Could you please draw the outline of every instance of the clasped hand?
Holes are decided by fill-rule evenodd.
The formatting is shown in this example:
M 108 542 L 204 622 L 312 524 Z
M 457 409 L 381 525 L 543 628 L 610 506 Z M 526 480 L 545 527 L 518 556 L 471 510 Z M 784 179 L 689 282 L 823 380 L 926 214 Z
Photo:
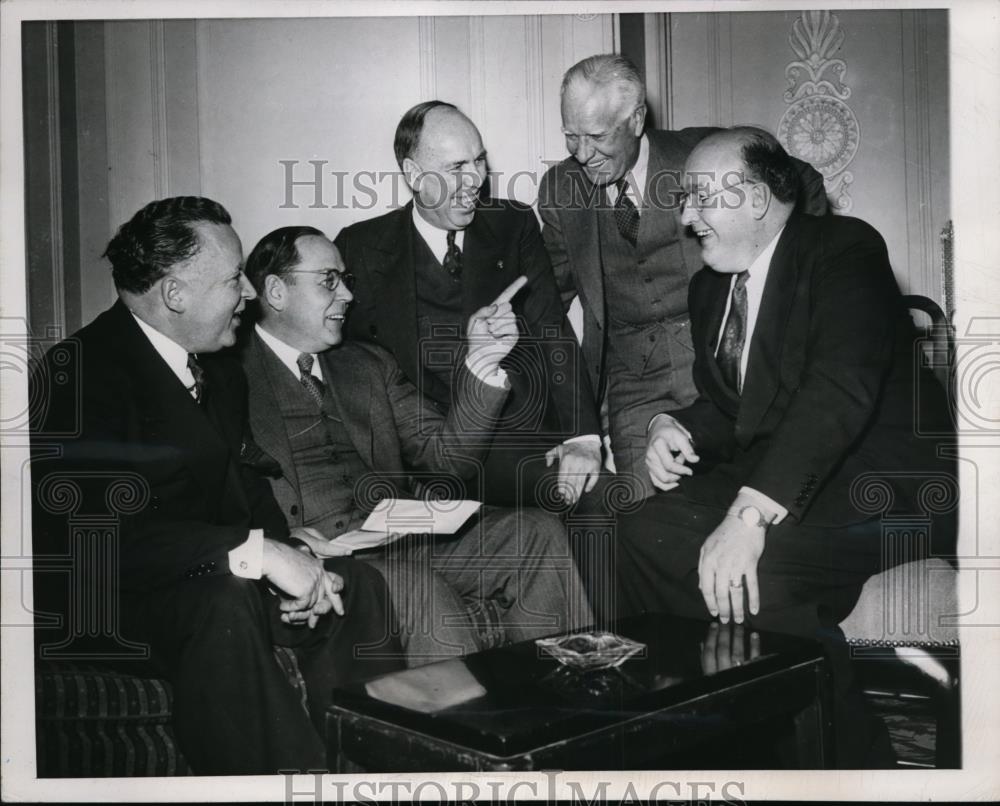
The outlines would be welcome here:
M 290 624 L 306 622 L 310 628 L 314 628 L 320 617 L 332 610 L 342 617 L 345 613 L 340 593 L 344 587 L 343 578 L 323 567 L 323 556 L 315 556 L 311 549 L 314 541 L 328 542 L 315 529 L 299 528 L 292 530 L 291 536 L 302 540 L 311 546 L 309 551 L 297 549 L 278 541 L 264 539 L 263 576 L 283 595 L 279 607 L 282 612 L 281 620 Z

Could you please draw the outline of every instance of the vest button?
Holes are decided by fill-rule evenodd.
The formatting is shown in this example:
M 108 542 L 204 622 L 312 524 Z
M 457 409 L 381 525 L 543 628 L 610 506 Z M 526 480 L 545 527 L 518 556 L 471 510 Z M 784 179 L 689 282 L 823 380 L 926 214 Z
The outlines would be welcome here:
M 299 508 L 298 505 L 293 504 L 290 508 L 290 514 L 293 516 L 297 516 L 299 512 Z

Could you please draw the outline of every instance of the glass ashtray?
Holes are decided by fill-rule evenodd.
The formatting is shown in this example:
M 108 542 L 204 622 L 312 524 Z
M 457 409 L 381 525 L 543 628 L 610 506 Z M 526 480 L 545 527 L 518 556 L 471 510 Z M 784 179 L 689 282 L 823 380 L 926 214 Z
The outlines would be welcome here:
M 573 669 L 584 670 L 609 668 L 621 665 L 624 661 L 640 652 L 645 652 L 646 645 L 608 632 L 585 632 L 550 638 L 536 639 L 536 645 L 564 665 Z

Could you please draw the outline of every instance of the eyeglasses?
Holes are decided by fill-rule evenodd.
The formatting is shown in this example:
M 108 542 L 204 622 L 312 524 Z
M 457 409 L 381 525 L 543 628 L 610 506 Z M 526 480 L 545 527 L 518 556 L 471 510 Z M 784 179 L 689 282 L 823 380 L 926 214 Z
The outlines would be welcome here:
M 353 289 L 355 278 L 353 274 L 349 272 L 342 272 L 335 269 L 311 270 L 290 269 L 285 272 L 291 274 L 297 273 L 323 275 L 324 279 L 319 283 L 329 292 L 334 292 L 343 283 L 344 287 L 349 290 Z
M 726 185 L 715 191 L 708 193 L 699 190 L 697 194 L 685 193 L 681 195 L 681 203 L 682 207 L 689 207 L 695 210 L 700 210 L 705 209 L 713 198 L 727 191 L 745 184 L 760 184 L 751 180 L 745 180 Z M 739 205 L 732 205 L 733 209 Z M 742 204 L 742 197 L 740 200 Z

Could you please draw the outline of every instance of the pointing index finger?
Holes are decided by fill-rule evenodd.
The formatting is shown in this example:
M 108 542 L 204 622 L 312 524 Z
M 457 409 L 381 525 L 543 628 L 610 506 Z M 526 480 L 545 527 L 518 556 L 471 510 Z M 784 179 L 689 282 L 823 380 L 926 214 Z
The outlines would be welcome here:
M 521 275 L 504 290 L 494 301 L 493 305 L 500 305 L 510 301 L 528 281 L 526 275 Z

